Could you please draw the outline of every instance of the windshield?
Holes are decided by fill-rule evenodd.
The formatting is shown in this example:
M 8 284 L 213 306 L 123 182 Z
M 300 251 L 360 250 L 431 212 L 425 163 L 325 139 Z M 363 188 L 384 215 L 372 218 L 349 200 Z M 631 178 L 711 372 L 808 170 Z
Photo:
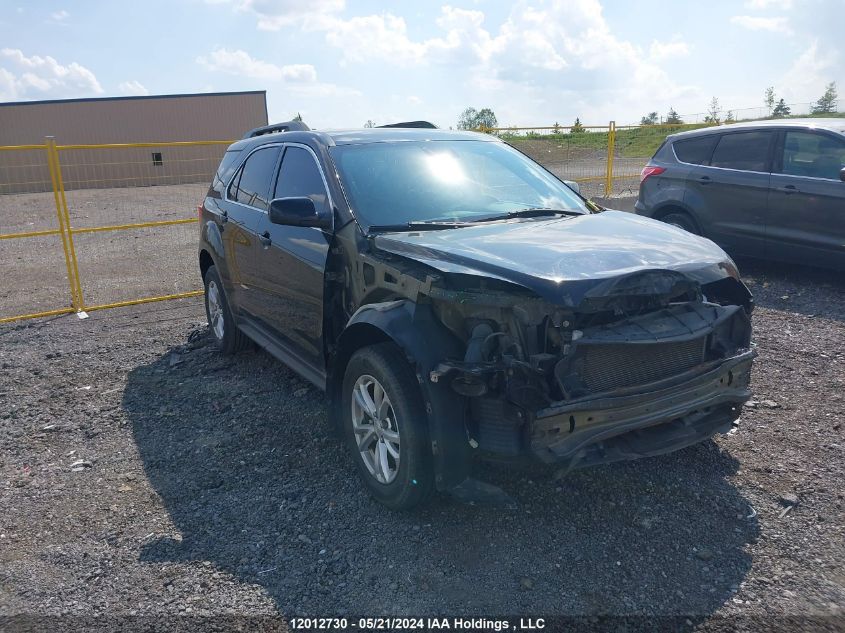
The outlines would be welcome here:
M 349 202 L 359 222 L 369 226 L 382 225 L 400 225 L 410 222 L 442 221 L 467 222 L 535 208 L 588 212 L 581 198 L 544 169 L 504 143 L 484 141 L 449 141 L 406 141 L 334 146 L 331 151 Z

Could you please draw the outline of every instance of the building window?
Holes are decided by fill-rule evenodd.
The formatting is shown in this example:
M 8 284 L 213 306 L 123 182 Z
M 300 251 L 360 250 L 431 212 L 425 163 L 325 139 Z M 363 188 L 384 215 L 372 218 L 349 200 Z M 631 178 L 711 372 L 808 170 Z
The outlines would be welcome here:
M 163 165 L 162 154 L 159 152 L 153 152 L 152 155 L 152 161 L 154 166 L 161 166 Z

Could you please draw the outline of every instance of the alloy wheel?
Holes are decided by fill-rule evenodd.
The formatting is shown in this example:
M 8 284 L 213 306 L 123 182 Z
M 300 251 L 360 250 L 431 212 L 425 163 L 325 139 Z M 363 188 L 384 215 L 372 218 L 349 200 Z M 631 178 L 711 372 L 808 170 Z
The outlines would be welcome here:
M 398 473 L 400 461 L 400 432 L 389 396 L 379 381 L 371 375 L 362 375 L 355 381 L 351 407 L 353 431 L 360 455 L 369 473 L 380 483 L 389 484 L 395 479 Z
M 223 310 L 221 293 L 215 281 L 211 280 L 208 285 L 206 296 L 209 324 L 218 340 L 223 340 L 225 330 L 224 315 Z

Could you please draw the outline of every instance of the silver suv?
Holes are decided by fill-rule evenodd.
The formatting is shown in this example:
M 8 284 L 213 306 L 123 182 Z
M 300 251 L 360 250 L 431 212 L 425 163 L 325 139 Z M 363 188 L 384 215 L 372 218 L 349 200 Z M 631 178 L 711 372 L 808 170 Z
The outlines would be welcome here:
M 845 269 L 845 135 L 845 119 L 812 118 L 743 123 L 686 132 L 669 136 L 643 170 L 636 210 L 638 214 L 658 219 L 712 239 L 731 254 Z

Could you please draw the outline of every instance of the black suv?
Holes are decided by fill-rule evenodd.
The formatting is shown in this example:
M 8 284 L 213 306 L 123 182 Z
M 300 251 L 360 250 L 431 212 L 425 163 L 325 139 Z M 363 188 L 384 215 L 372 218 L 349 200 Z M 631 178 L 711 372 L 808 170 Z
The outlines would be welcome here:
M 845 141 L 845 119 L 814 118 L 746 123 L 703 129 L 669 136 L 643 170 L 636 210 L 639 214 L 661 220 L 712 239 L 731 254 L 836 268 L 845 269 Z
M 530 458 L 570 468 L 659 454 L 695 443 L 732 426 L 749 394 L 751 297 L 730 258 L 712 242 L 660 222 L 617 211 L 595 212 L 582 197 L 535 162 L 492 136 L 476 133 L 404 128 L 334 131 L 255 131 L 228 149 L 201 208 L 199 259 L 210 327 L 222 351 L 235 352 L 254 341 L 327 393 L 332 413 L 365 483 L 375 497 L 392 508 L 412 507 L 438 488 L 466 497 L 492 490 L 469 476 L 475 457 Z

